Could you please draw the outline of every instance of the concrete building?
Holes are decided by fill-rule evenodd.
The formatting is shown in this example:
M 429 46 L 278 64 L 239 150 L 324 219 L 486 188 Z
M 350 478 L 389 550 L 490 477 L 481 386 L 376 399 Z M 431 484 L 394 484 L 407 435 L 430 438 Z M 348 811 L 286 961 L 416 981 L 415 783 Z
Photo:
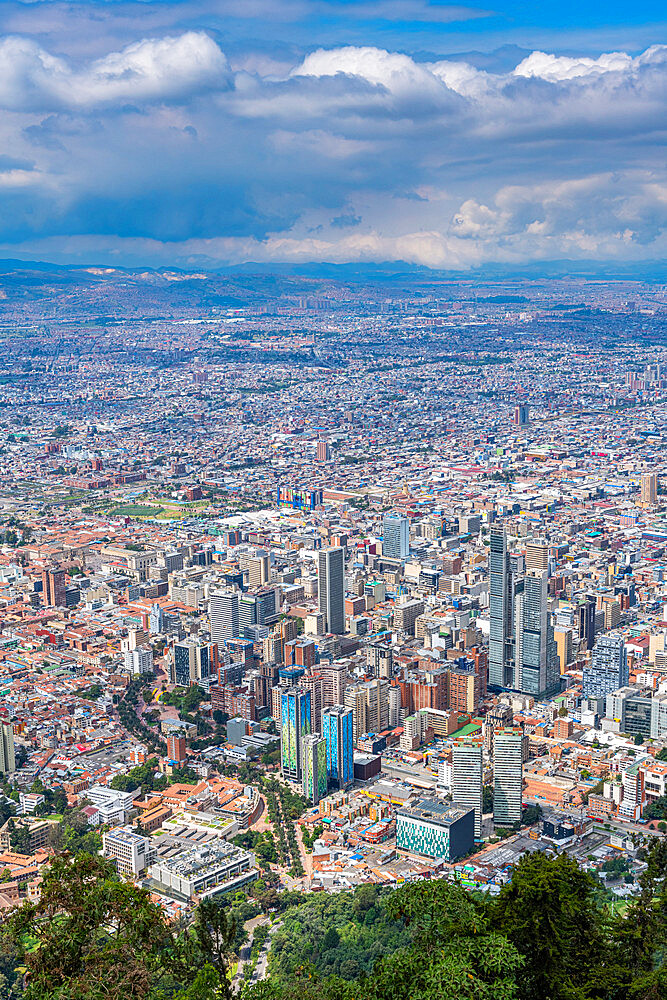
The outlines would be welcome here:
M 339 634 L 343 633 L 345 628 L 344 609 L 344 549 L 339 546 L 320 550 L 318 554 L 318 608 L 324 619 L 325 630 L 330 633 Z
M 493 821 L 495 826 L 511 827 L 516 823 L 520 823 L 522 812 L 523 760 L 523 732 L 517 728 L 503 728 L 494 731 L 493 740 L 494 786 L 494 800 Z
M 474 843 L 474 810 L 433 799 L 426 798 L 421 800 L 413 807 L 401 807 L 396 810 L 396 845 L 398 850 L 423 855 L 431 858 L 450 862 L 470 851 Z
M 119 873 L 138 876 L 144 873 L 155 853 L 151 846 L 149 838 L 142 836 L 127 828 L 119 827 L 103 833 L 103 852 L 105 857 L 113 859 L 116 863 Z
M 605 635 L 599 637 L 592 651 L 590 665 L 585 667 L 583 671 L 583 696 L 587 698 L 605 698 L 608 694 L 628 685 L 629 675 L 627 652 L 623 638 L 619 635 Z
M 409 523 L 408 518 L 400 514 L 389 512 L 384 515 L 383 524 L 382 554 L 386 558 L 394 560 L 403 561 L 407 559 L 409 554 Z
M 172 856 L 157 858 L 148 870 L 149 877 L 156 883 L 156 887 L 177 899 L 190 900 L 196 896 L 200 899 L 209 898 L 239 888 L 256 878 L 258 874 L 252 854 L 218 838 L 193 848 L 185 848 Z
M 7 774 L 11 774 L 16 770 L 15 761 L 15 745 L 12 723 L 1 722 L 0 727 L 0 773 Z
M 473 744 L 455 743 L 452 749 L 452 796 L 454 803 L 469 809 L 474 809 L 474 827 L 475 839 L 481 839 L 482 833 L 483 799 L 483 756 L 482 747 Z

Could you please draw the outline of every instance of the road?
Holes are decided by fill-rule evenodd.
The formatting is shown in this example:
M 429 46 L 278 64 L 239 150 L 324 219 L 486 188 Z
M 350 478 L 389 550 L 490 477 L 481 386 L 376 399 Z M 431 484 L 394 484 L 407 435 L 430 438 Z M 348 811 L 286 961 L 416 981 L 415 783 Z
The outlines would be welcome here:
M 268 923 L 269 917 L 262 914 L 246 921 L 244 927 L 249 936 L 247 941 L 240 950 L 238 964 L 236 974 L 234 978 L 233 986 L 236 988 L 240 985 L 243 979 L 243 972 L 245 965 L 250 959 L 255 930 L 258 926 Z

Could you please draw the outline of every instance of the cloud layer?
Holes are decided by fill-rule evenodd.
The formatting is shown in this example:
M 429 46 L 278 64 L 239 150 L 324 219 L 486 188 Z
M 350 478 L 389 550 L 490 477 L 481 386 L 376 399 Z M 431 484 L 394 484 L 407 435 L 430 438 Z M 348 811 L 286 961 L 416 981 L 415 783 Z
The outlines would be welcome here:
M 652 46 L 636 56 L 621 51 L 576 56 L 534 50 L 505 72 L 483 71 L 466 59 L 419 60 L 406 52 L 352 45 L 263 58 L 229 57 L 211 32 L 199 29 L 142 37 L 95 58 L 65 57 L 25 34 L 0 37 L 0 139 L 11 157 L 0 158 L 0 245 L 4 252 L 57 258 L 213 265 L 246 260 L 402 260 L 437 267 L 469 267 L 485 262 L 566 258 L 626 260 L 656 259 L 666 251 L 667 187 L 664 158 L 667 46 Z M 445 9 L 420 2 L 421 16 L 445 16 Z M 385 15 L 399 16 L 397 3 Z

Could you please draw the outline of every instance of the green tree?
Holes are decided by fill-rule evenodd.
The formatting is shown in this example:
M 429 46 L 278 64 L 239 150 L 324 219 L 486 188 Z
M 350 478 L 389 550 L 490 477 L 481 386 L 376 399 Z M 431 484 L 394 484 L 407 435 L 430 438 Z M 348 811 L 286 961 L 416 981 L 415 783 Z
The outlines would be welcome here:
M 596 906 L 595 893 L 596 885 L 592 877 L 582 871 L 576 861 L 564 854 L 556 856 L 539 851 L 522 856 L 509 883 L 503 886 L 494 906 L 493 925 L 510 939 L 525 958 L 525 968 L 522 972 L 522 997 L 526 1000 L 568 1000 L 586 996 L 586 984 L 590 972 L 603 958 L 601 913 Z

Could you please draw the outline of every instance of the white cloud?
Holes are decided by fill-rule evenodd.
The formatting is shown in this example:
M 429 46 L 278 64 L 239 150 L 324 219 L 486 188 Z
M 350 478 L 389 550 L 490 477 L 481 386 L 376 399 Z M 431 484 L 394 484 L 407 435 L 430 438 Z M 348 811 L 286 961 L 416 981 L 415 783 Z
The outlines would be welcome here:
M 140 102 L 178 98 L 212 87 L 224 89 L 230 85 L 230 73 L 226 57 L 212 39 L 203 32 L 187 32 L 177 37 L 142 40 L 93 62 L 79 70 L 72 68 L 65 60 L 52 56 L 32 40 L 11 35 L 0 42 L 0 107 L 15 110 L 66 108 L 84 108 L 127 101 Z
M 514 76 L 537 77 L 552 82 L 556 82 L 605 73 L 614 72 L 625 72 L 632 68 L 634 59 L 624 52 L 605 53 L 596 59 L 582 57 L 572 58 L 535 51 L 514 69 Z

